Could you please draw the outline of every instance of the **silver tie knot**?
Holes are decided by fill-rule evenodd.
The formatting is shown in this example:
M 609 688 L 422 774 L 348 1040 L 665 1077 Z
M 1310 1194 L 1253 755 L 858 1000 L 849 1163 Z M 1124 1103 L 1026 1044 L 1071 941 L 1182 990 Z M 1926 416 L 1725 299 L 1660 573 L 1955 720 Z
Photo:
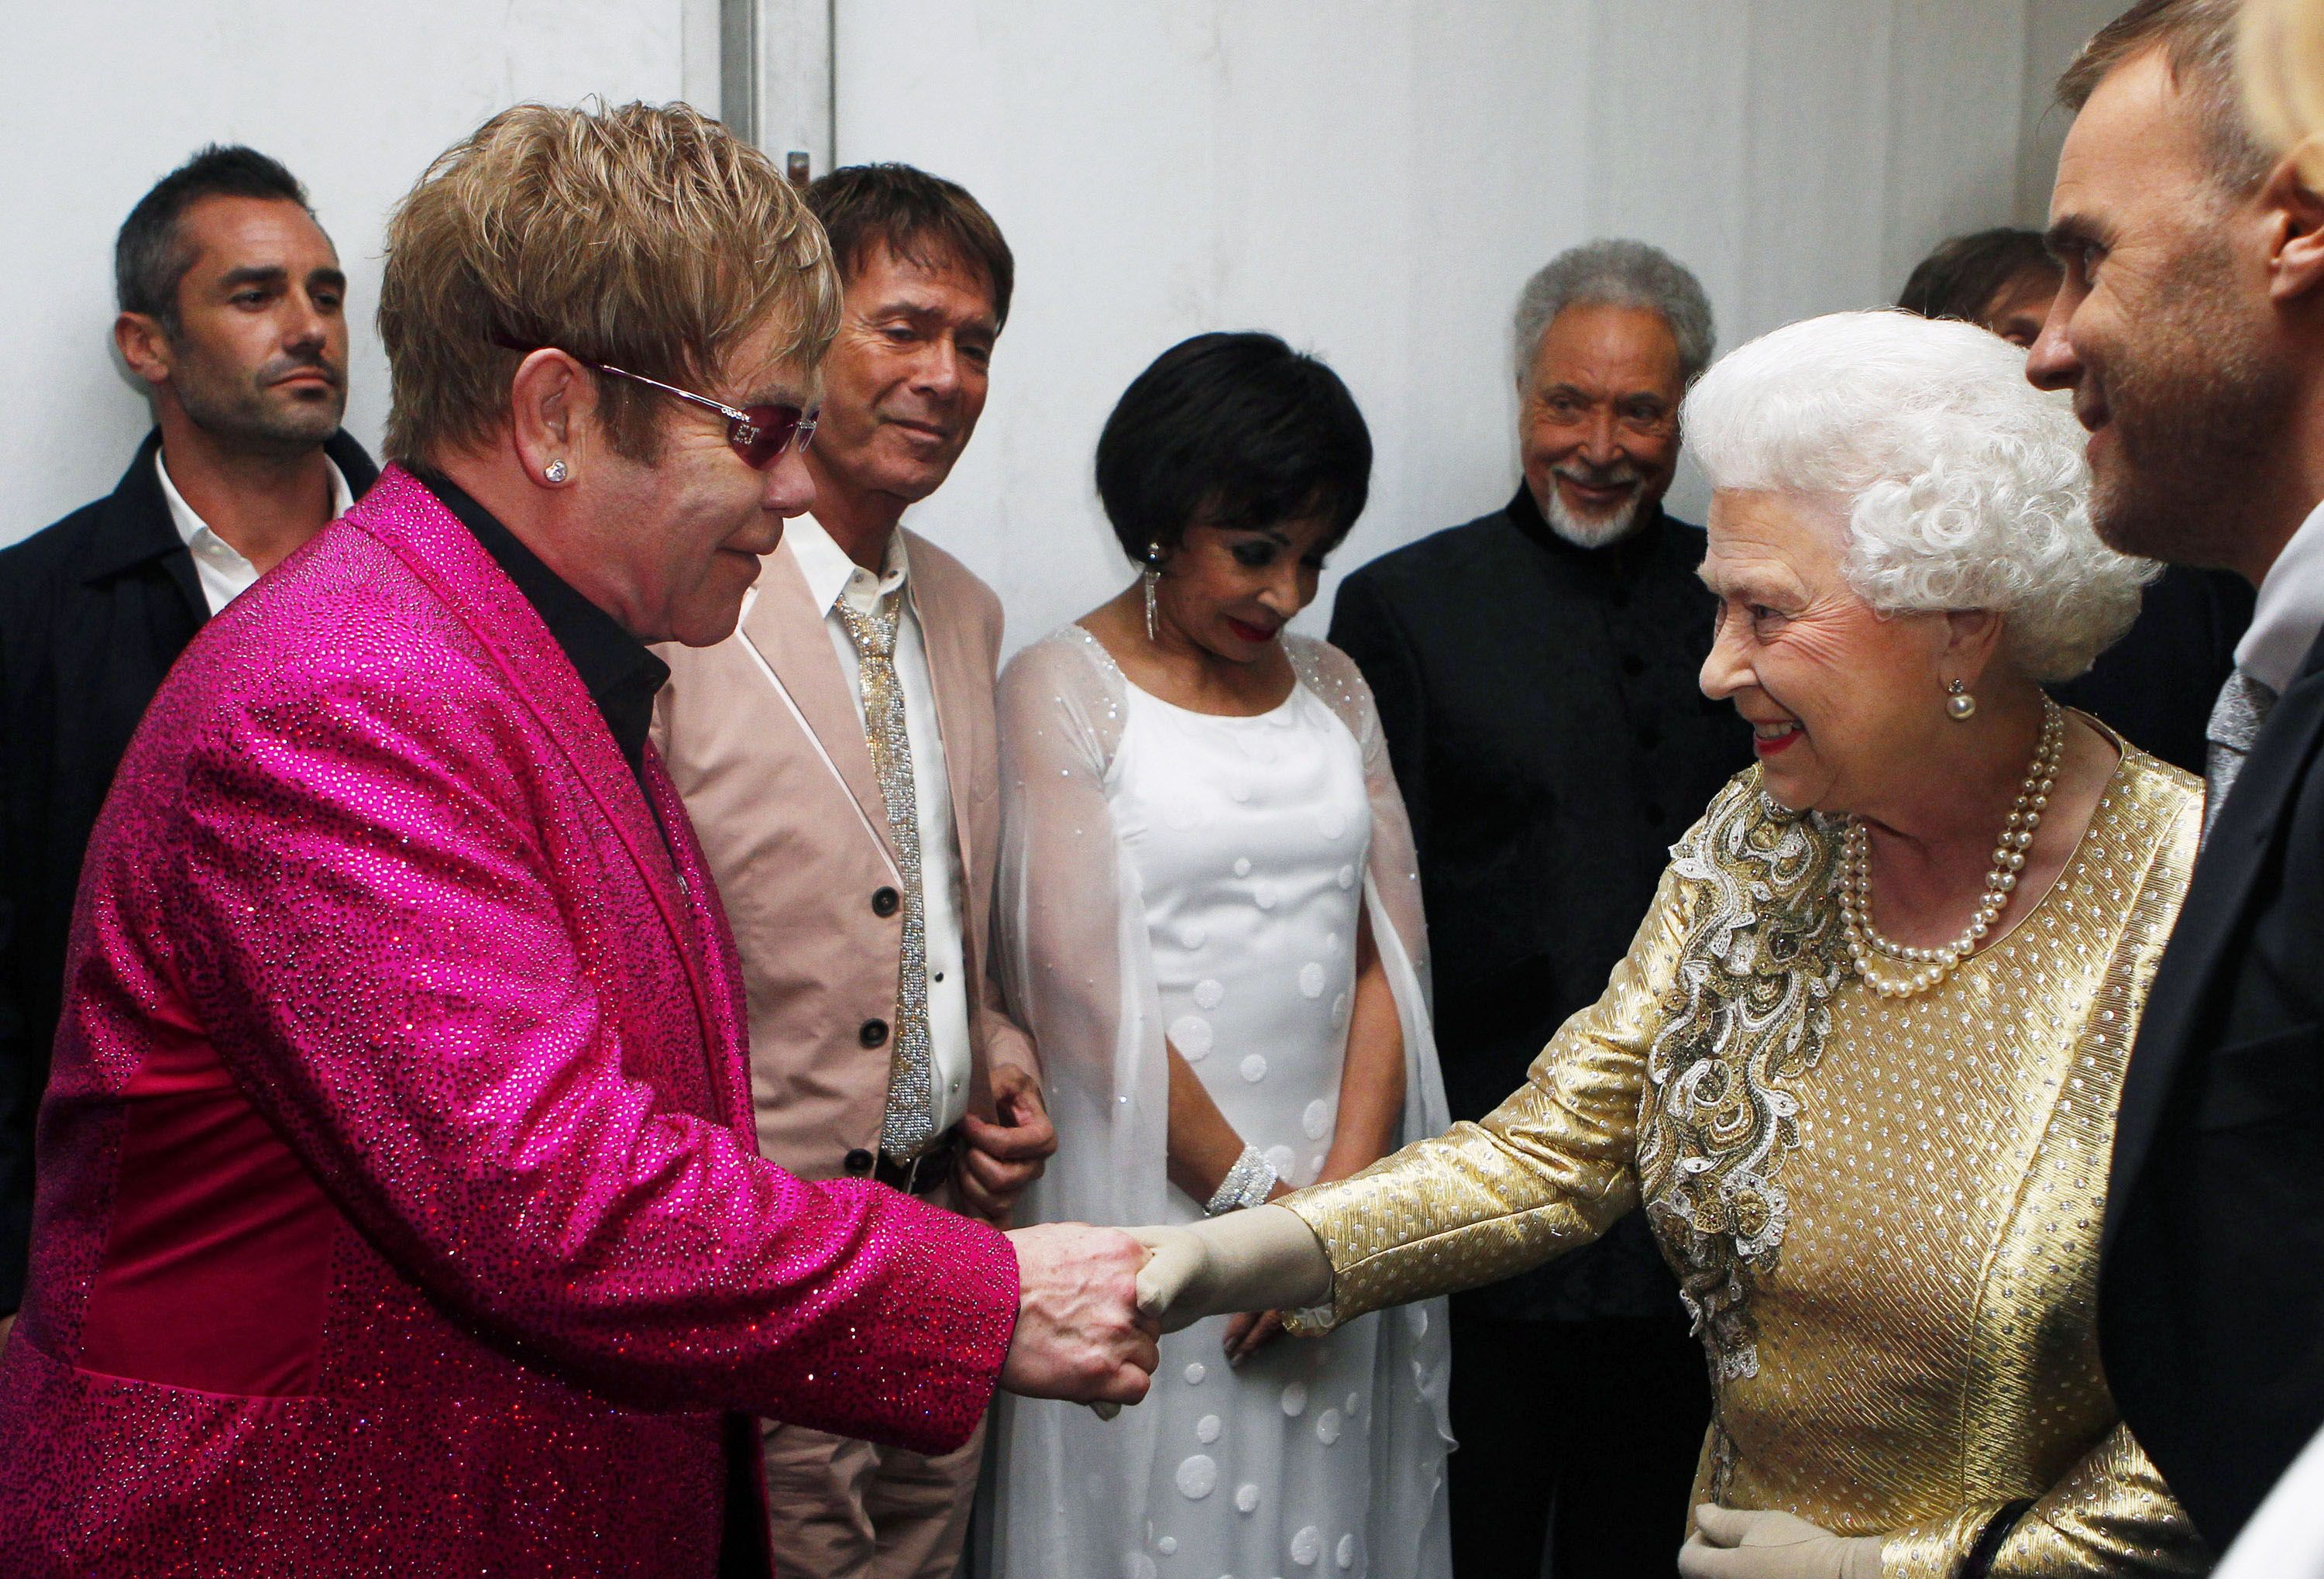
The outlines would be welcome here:
M 2278 697 L 2273 688 L 2239 668 L 2233 671 L 2222 687 L 2207 725 L 2206 794 L 2202 836 L 2207 840 L 2230 790 Z

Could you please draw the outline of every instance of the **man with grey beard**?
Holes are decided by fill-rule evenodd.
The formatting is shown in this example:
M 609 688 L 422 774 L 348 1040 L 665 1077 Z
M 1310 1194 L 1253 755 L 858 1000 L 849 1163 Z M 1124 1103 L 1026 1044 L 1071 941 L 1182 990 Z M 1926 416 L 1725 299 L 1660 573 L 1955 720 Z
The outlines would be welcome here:
M 33 1184 L 32 1131 L 60 1006 L 67 934 L 85 847 L 131 735 L 174 660 L 206 621 L 363 494 L 378 474 L 361 447 L 340 429 L 346 389 L 346 278 L 299 182 L 278 162 L 245 146 L 208 148 L 161 180 L 134 208 L 116 238 L 115 345 L 148 394 L 154 423 L 114 492 L 0 553 L 0 1335 L 5 1335 L 25 1286 Z
M 1413 819 L 1435 970 L 1437 1038 L 1452 1117 L 1477 1120 L 1522 1085 L 1528 1064 L 1567 1016 L 1595 1000 L 1649 904 L 1673 842 L 1751 753 L 1748 725 L 1701 695 L 1697 676 L 1711 643 L 1716 604 L 1697 578 L 1702 537 L 1661 510 L 1680 449 L 1680 400 L 1713 354 L 1712 314 L 1695 277 L 1656 248 L 1612 239 L 1571 249 L 1536 274 L 1518 297 L 1513 333 L 1523 481 L 1506 507 L 1390 553 L 1349 577 L 1338 592 L 1329 636 L 1358 662 L 1375 693 L 1397 778 Z M 1464 1579 L 1547 1573 L 1560 1579 L 1667 1572 L 1710 1408 L 1703 1358 L 1643 1219 L 1635 1213 L 1597 1243 L 1542 1269 L 1453 1300 L 1452 1427 L 1462 1448 L 1448 1463 L 1454 1570 Z M 1540 1429 L 1558 1418 L 1592 1421 L 1586 1436 Z

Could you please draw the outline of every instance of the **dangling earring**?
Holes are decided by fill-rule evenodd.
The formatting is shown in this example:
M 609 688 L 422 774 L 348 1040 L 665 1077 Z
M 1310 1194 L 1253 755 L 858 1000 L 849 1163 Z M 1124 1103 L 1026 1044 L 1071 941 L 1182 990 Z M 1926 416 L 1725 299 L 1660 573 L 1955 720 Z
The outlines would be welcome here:
M 1956 722 L 1965 722 L 1973 716 L 1977 709 L 1976 698 L 1967 691 L 1964 680 L 1954 679 L 1948 687 L 1946 707 L 1949 716 Z
M 1148 542 L 1142 575 L 1146 629 L 1149 642 L 1158 642 L 1157 614 L 1157 591 L 1160 577 L 1159 564 L 1163 553 L 1157 542 Z

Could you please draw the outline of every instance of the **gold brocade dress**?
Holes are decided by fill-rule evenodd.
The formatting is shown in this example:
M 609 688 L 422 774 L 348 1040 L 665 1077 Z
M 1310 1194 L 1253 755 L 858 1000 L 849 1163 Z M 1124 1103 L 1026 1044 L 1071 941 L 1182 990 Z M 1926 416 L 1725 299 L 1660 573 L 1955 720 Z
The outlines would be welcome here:
M 1569 1019 L 1531 1067 L 1526 1085 L 1482 1122 L 1408 1147 L 1356 1177 L 1286 1198 L 1325 1244 L 1336 1273 L 1325 1322 L 1499 1279 L 1589 1241 L 1643 1200 L 1705 1345 L 1717 1398 L 1694 1501 L 1791 1512 L 1843 1535 L 1883 1535 L 1886 1575 L 1955 1575 L 1998 1514 L 2024 1510 L 1985 1571 L 1998 1576 L 2201 1573 L 2209 1562 L 2187 1519 L 2120 1422 L 2101 1375 L 2094 1324 L 2098 1245 L 2116 1103 L 2135 1020 L 2189 879 L 2201 810 L 2199 781 L 2128 747 L 2058 882 L 2004 936 L 1919 997 L 1880 999 L 1853 974 L 1836 904 L 1839 825 L 1775 808 L 1752 769 L 1730 784 L 1677 846 L 1646 919 L 1599 1002 Z M 1545 1431 L 1587 1431 L 1587 1421 L 1544 1421 Z

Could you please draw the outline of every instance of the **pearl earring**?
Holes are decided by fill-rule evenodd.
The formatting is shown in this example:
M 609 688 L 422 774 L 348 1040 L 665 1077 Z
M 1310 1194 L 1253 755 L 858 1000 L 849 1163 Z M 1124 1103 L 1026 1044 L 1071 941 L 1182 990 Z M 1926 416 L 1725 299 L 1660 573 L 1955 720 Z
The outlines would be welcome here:
M 1973 716 L 1977 710 L 1977 700 L 1967 689 L 1964 680 L 1955 679 L 1948 687 L 1946 707 L 1949 716 L 1956 722 L 1965 722 Z
M 568 474 L 567 466 L 563 459 L 559 458 L 551 460 L 544 470 L 544 478 L 550 484 L 560 484 L 567 480 Z

